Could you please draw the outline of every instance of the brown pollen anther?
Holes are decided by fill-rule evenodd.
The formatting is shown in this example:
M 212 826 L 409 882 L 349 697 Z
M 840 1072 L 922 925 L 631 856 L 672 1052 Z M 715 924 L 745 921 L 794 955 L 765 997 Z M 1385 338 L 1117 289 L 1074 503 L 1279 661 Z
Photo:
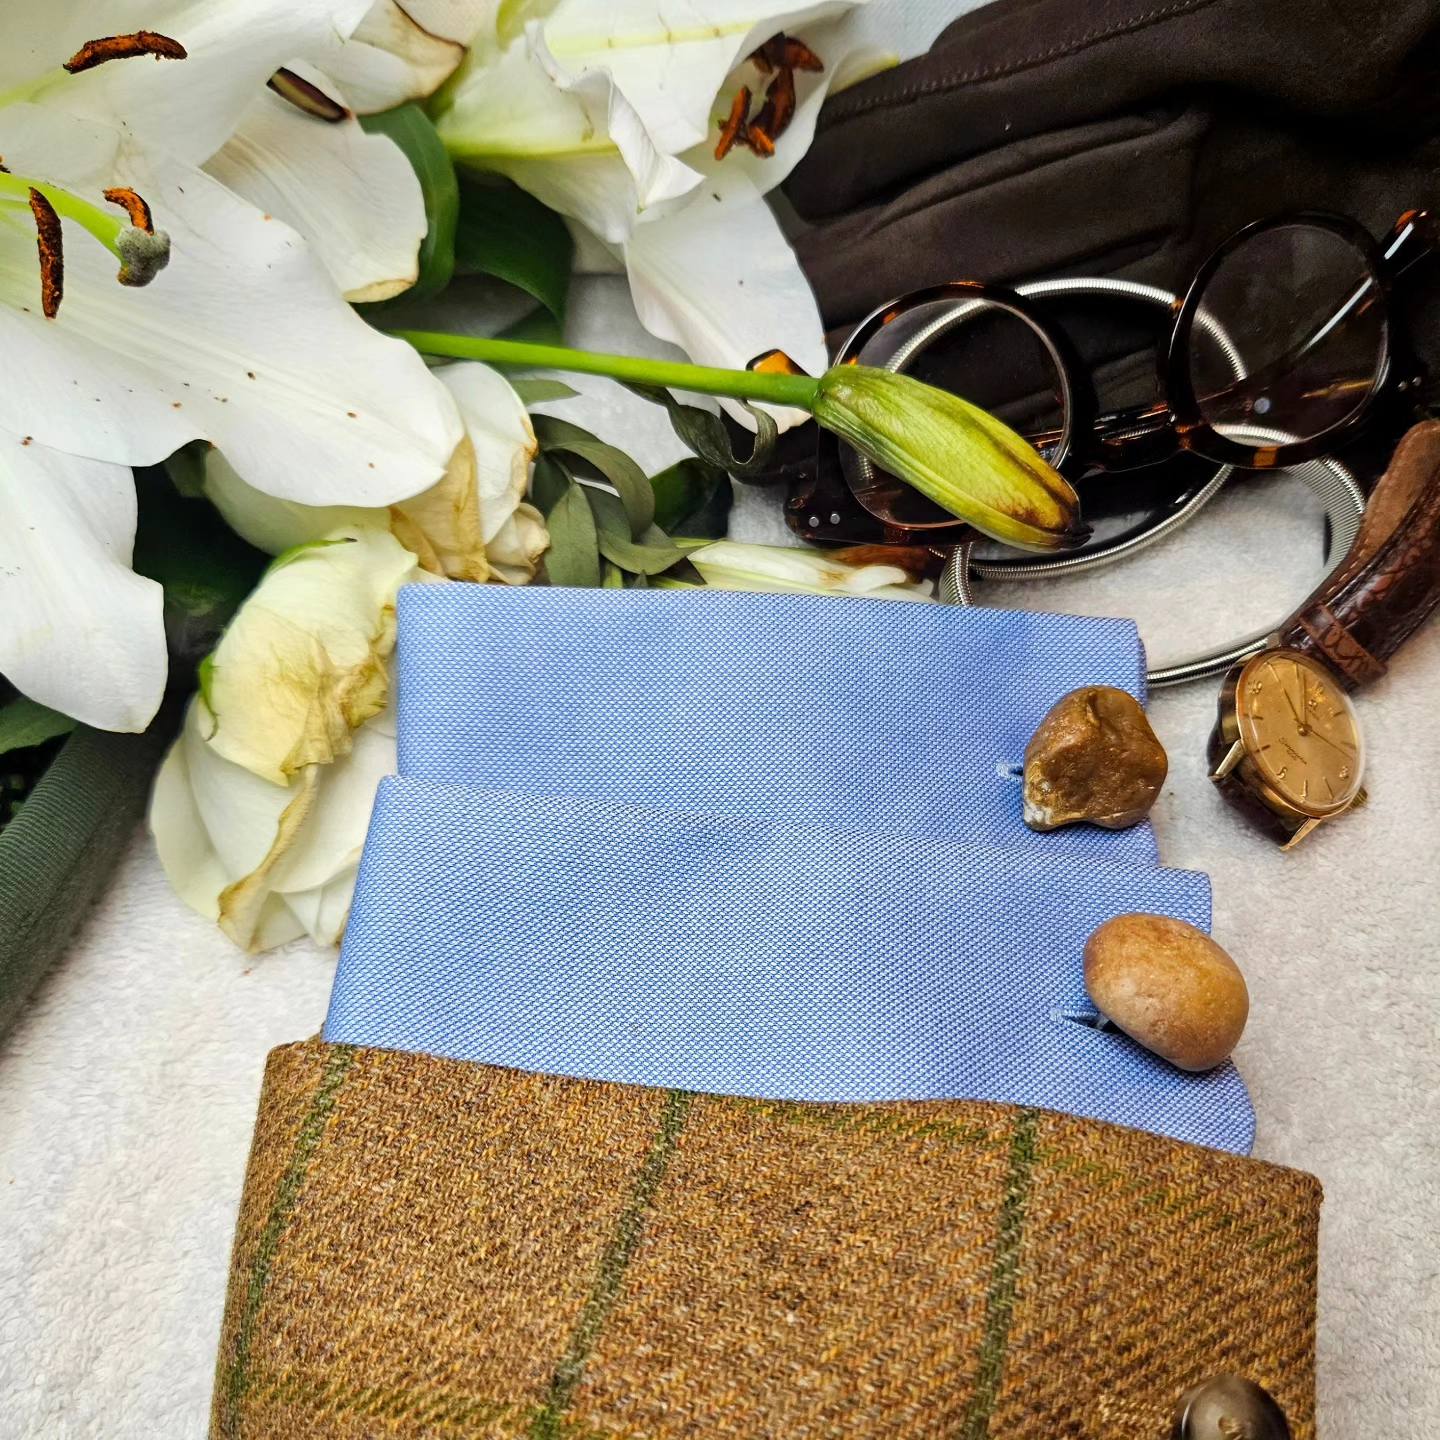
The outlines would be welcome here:
M 157 32 L 141 30 L 130 34 L 102 37 L 87 41 L 62 67 L 71 74 L 79 73 L 112 60 L 150 55 L 158 59 L 187 59 L 187 50 L 178 41 Z
M 41 281 L 42 310 L 46 318 L 53 319 L 57 315 L 63 296 L 63 242 L 61 221 L 51 202 L 37 189 L 29 188 L 29 201 L 37 231 L 37 244 Z
M 750 55 L 749 59 L 764 74 L 769 74 L 782 67 L 818 73 L 824 71 L 824 65 L 818 56 L 804 41 L 780 32 Z
M 274 72 L 267 82 L 269 88 L 305 113 L 330 123 L 338 123 L 350 117 L 351 112 L 316 85 L 290 69 L 283 67 Z
M 132 225 L 148 234 L 154 234 L 152 214 L 148 203 L 133 189 L 126 187 L 112 187 L 103 191 L 104 199 L 123 208 L 126 212 Z
M 796 110 L 796 96 L 793 70 L 786 66 L 778 68 L 767 89 L 765 101 L 760 111 L 750 125 L 749 136 L 751 148 L 756 149 L 756 140 L 762 140 L 768 147 L 755 153 L 773 154 L 775 143 L 788 129 Z
M 752 99 L 750 87 L 742 86 L 735 96 L 728 116 L 721 126 L 721 134 L 714 153 L 716 160 L 723 160 L 738 142 L 749 143 L 748 128 L 748 114 Z

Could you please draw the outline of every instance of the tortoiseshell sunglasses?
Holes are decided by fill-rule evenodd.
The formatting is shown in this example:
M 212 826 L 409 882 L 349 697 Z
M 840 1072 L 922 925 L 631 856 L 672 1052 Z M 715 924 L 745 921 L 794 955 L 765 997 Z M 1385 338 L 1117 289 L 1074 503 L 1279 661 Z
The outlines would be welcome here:
M 1329 455 L 1392 401 L 1410 418 L 1432 398 L 1425 374 L 1409 347 L 1393 301 L 1393 286 L 1416 262 L 1440 250 L 1440 224 L 1426 211 L 1403 215 L 1383 247 L 1354 221 L 1334 214 L 1302 213 L 1252 224 L 1224 243 L 1202 266 L 1182 298 L 1154 286 L 1114 279 L 1059 279 L 1006 288 L 960 281 L 909 293 L 869 315 L 844 342 L 836 360 L 909 370 L 1001 415 L 1073 481 L 1191 459 L 1180 485 L 1197 488 L 1216 465 L 1266 471 Z M 818 542 L 939 546 L 957 543 L 970 532 L 931 502 L 822 431 L 812 465 L 788 472 L 787 518 L 797 533 Z M 1133 301 L 1163 323 L 1157 347 L 1159 400 L 1104 409 L 1096 398 L 1095 364 L 1082 362 L 1054 304 L 1078 300 Z

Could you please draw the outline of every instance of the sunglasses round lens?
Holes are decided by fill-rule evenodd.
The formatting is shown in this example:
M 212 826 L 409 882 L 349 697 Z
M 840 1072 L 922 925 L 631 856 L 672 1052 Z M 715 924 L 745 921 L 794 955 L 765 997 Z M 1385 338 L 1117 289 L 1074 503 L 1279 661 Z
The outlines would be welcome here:
M 1052 458 L 1067 442 L 1066 385 L 1059 359 L 1043 332 L 1023 316 L 985 298 L 923 302 L 903 310 L 876 332 L 856 356 L 860 364 L 898 370 L 947 390 L 995 414 Z M 842 447 L 841 461 L 846 483 L 862 508 L 887 523 L 914 529 L 956 525 L 956 518 L 904 483 L 877 468 L 848 447 Z
M 1281 445 L 1315 440 L 1354 417 L 1366 404 L 1384 375 L 1388 354 L 1388 323 L 1383 291 L 1368 254 L 1349 239 L 1324 227 L 1294 222 L 1261 229 L 1238 244 L 1217 266 L 1201 293 L 1189 342 L 1190 377 L 1201 418 L 1219 435 L 1245 445 Z

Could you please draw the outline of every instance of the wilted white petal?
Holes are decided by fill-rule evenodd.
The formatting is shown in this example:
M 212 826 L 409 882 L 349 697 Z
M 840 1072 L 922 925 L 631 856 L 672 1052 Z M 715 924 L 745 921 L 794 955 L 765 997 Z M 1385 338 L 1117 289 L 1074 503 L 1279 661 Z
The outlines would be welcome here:
M 206 737 L 213 750 L 274 784 L 283 784 L 308 766 L 329 763 L 349 750 L 354 730 L 385 706 L 389 694 L 386 662 L 395 642 L 395 591 L 418 574 L 414 556 L 386 531 L 350 527 L 278 560 L 235 616 L 209 661 L 204 702 L 214 726 Z
M 478 363 L 446 365 L 436 372 L 455 396 L 468 432 L 441 481 L 421 494 L 381 510 L 352 507 L 309 507 L 265 495 L 245 483 L 217 450 L 206 456 L 204 491 L 239 535 L 271 555 L 324 536 L 345 525 L 389 529 L 429 573 L 447 578 L 480 581 L 493 578 L 521 584 L 531 578 L 549 539 L 542 519 L 532 507 L 522 504 L 537 443 L 523 403 L 499 373 Z
M 681 347 L 696 363 L 740 369 L 766 350 L 781 348 L 808 372 L 819 374 L 828 363 L 823 330 L 814 295 L 772 211 L 743 174 L 734 171 L 706 189 L 721 195 L 720 203 L 695 203 L 638 227 L 625 247 L 627 270 L 637 313 L 646 330 Z M 804 419 L 802 411 L 773 410 L 783 429 Z M 734 417 L 754 427 L 737 401 L 721 401 Z
M 519 9 L 512 0 L 400 0 L 402 7 L 413 22 L 432 35 L 458 42 L 467 46 L 477 40 L 493 38 L 502 11 Z
M 204 738 L 209 719 L 199 698 L 192 702 L 182 733 L 161 767 L 152 795 L 149 821 L 166 874 L 185 904 L 218 923 L 236 943 L 250 949 L 265 949 L 306 933 L 323 943 L 335 943 L 343 927 L 375 788 L 396 763 L 393 717 L 385 711 L 357 730 L 350 753 L 328 766 L 310 766 L 284 786 L 268 782 L 221 756 Z
M 436 372 L 454 397 L 475 453 L 475 482 L 481 542 L 488 544 L 514 513 L 527 491 L 531 462 L 538 450 L 533 427 L 523 402 L 500 373 L 478 362 L 447 365 Z M 402 509 L 409 511 L 415 502 L 406 502 Z
M 367 134 L 353 117 L 331 122 L 309 115 L 269 90 L 260 91 L 233 135 L 205 166 L 208 173 L 259 208 L 289 223 L 303 235 L 350 302 L 385 300 L 407 289 L 418 277 L 418 250 L 427 228 L 423 196 L 413 168 L 401 150 L 387 136 Z
M 203 163 L 221 147 L 274 71 L 297 60 L 317 59 L 358 26 L 372 0 L 207 0 L 203 3 L 110 3 L 89 7 L 87 38 L 145 29 L 160 32 L 184 45 L 188 57 L 181 61 L 116 60 L 76 75 L 60 75 L 39 97 L 42 103 L 96 119 L 120 120 L 142 145 L 160 147 L 189 162 Z M 48 67 L 66 59 L 79 25 L 66 30 L 67 47 L 47 47 Z M 56 7 L 48 2 L 32 6 L 47 18 Z M 29 7 L 32 0 L 15 0 L 20 9 Z
M 591 0 L 561 0 L 539 25 L 553 66 L 562 82 L 576 87 L 595 75 L 608 78 L 629 105 L 652 145 L 664 155 L 676 155 L 711 137 L 711 106 L 736 63 L 773 35 L 836 16 L 864 0 L 831 0 L 797 5 L 791 0 L 612 0 L 600 7 Z
M 914 583 L 903 567 L 878 563 L 847 564 L 838 552 L 719 541 L 690 553 L 688 558 L 712 588 L 749 591 L 821 593 L 926 602 L 934 598 L 929 586 Z
M 440 478 L 463 432 L 453 403 L 410 347 L 373 331 L 344 303 L 324 269 L 290 226 L 259 211 L 199 170 L 152 159 L 118 143 L 114 134 L 30 104 L 0 109 L 0 155 L 43 154 L 52 175 L 59 157 L 82 171 L 54 176 L 93 194 L 101 184 L 128 183 L 145 196 L 173 243 L 172 263 L 147 288 L 134 289 L 116 284 L 114 256 L 82 234 L 67 246 L 65 300 L 55 321 L 38 310 L 34 236 L 0 226 L 0 346 L 8 360 L 7 384 L 0 388 L 0 426 L 74 452 L 133 464 L 157 462 L 193 437 L 216 442 L 246 481 L 271 493 L 312 503 L 385 504 L 423 490 Z
M 326 74 L 339 85 L 348 104 L 362 113 L 373 113 L 431 95 L 450 76 L 465 57 L 465 44 L 426 27 L 412 3 L 402 4 L 395 0 L 376 0 L 348 39 L 337 42 L 319 61 Z M 454 6 L 453 24 L 468 23 L 460 11 L 477 7 Z
M 0 623 L 0 672 L 29 697 L 101 729 L 142 731 L 156 711 L 164 689 L 167 665 L 160 585 L 129 570 L 137 517 L 134 484 L 129 468 L 52 451 L 21 436 L 0 432 Z
M 488 543 L 485 550 L 492 578 L 506 584 L 519 585 L 529 583 L 535 576 L 541 559 L 551 543 L 542 513 L 529 503 L 522 503 Z

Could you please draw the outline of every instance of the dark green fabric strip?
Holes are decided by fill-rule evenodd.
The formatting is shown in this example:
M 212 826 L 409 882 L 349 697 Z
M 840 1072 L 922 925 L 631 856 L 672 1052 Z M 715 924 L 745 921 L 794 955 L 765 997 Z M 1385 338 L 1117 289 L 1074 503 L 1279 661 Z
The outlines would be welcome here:
M 578 1319 L 568 1349 L 555 1370 L 545 1402 L 530 1428 L 531 1440 L 562 1440 L 565 1414 L 572 1403 L 590 1356 L 618 1297 L 623 1279 L 643 1232 L 644 1220 L 667 1168 L 694 1098 L 689 1092 L 672 1091 L 667 1094 L 657 1134 L 636 1178 L 631 1194 L 600 1259 L 595 1282 Z
M 961 1440 L 986 1440 L 998 1397 L 1016 1299 L 1018 1270 L 1030 1186 L 1036 1161 L 1038 1112 L 1026 1109 L 1017 1115 L 1012 1133 L 1009 1171 L 1000 1213 L 994 1261 L 986 1308 L 986 1323 L 976 1370 L 971 1406 L 960 1432 Z
M 120 735 L 80 727 L 63 746 L 13 819 L 0 833 L 0 1035 L 14 1022 L 41 977 L 63 950 L 120 861 L 145 806 L 150 780 L 174 725 L 166 717 L 142 735 Z
M 248 1277 L 242 1311 L 237 1328 L 234 1352 L 217 1385 L 221 1400 L 220 1433 L 228 1437 L 236 1434 L 240 1406 L 250 1382 L 250 1360 L 261 1306 L 286 1225 L 290 1219 L 341 1088 L 357 1054 L 356 1047 L 337 1045 L 331 1049 L 319 1084 L 299 1130 L 289 1164 L 282 1175 Z

